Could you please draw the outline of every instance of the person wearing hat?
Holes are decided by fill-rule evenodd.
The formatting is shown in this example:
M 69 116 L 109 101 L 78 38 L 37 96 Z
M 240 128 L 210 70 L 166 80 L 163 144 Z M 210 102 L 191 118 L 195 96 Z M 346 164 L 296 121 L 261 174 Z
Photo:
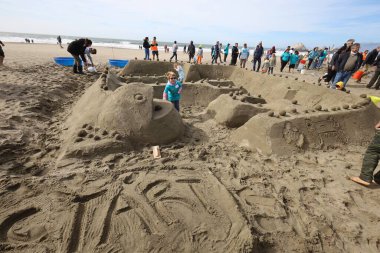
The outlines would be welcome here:
M 224 61 L 225 63 L 228 55 L 229 49 L 230 44 L 228 42 L 224 49 Z

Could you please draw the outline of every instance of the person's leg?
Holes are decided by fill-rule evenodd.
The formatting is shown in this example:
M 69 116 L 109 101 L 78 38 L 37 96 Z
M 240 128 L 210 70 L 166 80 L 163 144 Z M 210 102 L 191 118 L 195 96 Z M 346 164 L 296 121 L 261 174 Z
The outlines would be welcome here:
M 175 100 L 177 101 L 171 101 L 171 102 L 177 111 L 179 112 L 179 100 Z
M 3 64 L 4 58 L 3 56 L 0 56 L 0 66 L 4 65 Z
M 351 177 L 351 181 L 352 180 L 357 183 L 367 186 L 372 182 L 373 177 L 373 173 L 376 168 L 378 164 L 380 151 L 380 133 L 378 132 L 377 132 L 374 137 L 371 143 L 368 147 L 366 151 L 363 159 L 361 172 L 359 177 Z M 376 175 L 376 181 L 379 177 L 378 172 Z
M 261 64 L 261 58 L 262 57 L 258 58 L 257 57 L 258 67 L 256 71 L 258 72 L 260 70 Z
M 224 54 L 224 62 L 226 62 L 227 56 L 227 54 Z
M 177 58 L 177 52 L 175 52 L 175 61 L 176 63 L 178 59 Z
M 255 57 L 253 60 L 253 71 L 256 71 L 256 61 L 257 61 Z
M 81 65 L 81 61 L 79 55 L 73 55 L 72 53 L 72 55 L 74 58 L 73 72 L 76 73 L 78 73 L 79 66 Z
M 342 81 L 343 73 L 344 72 L 337 72 L 335 76 L 335 77 L 330 85 L 330 88 L 335 89 L 336 87 L 336 83 L 340 81 Z
M 371 88 L 378 78 L 379 78 L 380 74 L 380 70 L 376 70 L 376 71 L 370 81 L 366 87 L 369 88 Z
M 344 72 L 342 79 L 343 79 L 344 86 L 345 88 L 348 81 L 351 77 L 353 73 L 350 71 L 348 72 Z
M 157 61 L 159 61 L 159 51 L 156 51 Z
M 309 60 L 308 64 L 307 69 L 309 69 L 313 61 L 314 60 L 310 59 Z
M 282 72 L 285 67 L 287 62 L 286 62 L 281 59 L 281 65 L 280 72 Z

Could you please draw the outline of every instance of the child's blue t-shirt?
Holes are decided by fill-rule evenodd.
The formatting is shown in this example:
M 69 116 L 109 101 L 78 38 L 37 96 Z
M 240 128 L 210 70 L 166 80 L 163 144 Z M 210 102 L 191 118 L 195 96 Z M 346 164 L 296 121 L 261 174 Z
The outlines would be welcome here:
M 296 64 L 298 62 L 299 58 L 299 56 L 294 54 L 293 53 L 290 57 L 290 64 Z
M 182 86 L 182 84 L 178 81 L 175 82 L 177 83 L 173 85 L 169 82 L 167 83 L 165 88 L 164 93 L 166 93 L 168 97 L 168 100 L 172 102 L 173 101 L 179 101 L 181 96 L 182 95 L 178 93 Z

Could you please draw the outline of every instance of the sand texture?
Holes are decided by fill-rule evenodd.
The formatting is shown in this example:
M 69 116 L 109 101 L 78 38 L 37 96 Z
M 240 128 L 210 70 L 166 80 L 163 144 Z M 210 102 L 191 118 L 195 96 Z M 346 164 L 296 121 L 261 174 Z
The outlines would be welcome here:
M 170 68 L 170 63 L 133 60 L 123 69 L 106 69 L 103 61 L 98 67 L 100 73 L 76 75 L 69 69 L 45 62 L 55 51 L 48 46 L 30 52 L 28 45 L 8 45 L 6 66 L 0 69 L 0 252 L 250 252 L 379 252 L 380 188 L 374 184 L 365 188 L 346 179 L 350 176 L 359 174 L 364 151 L 375 132 L 373 126 L 380 118 L 379 109 L 362 94 L 364 89 L 353 85 L 350 94 L 317 85 L 316 76 L 305 76 L 281 74 L 270 76 L 237 67 L 184 64 L 186 75 L 179 113 L 161 96 L 166 83 L 164 75 Z M 152 148 L 155 144 L 160 146 L 161 158 L 153 159 Z M 96 59 L 108 59 L 108 49 Z M 130 59 L 142 51 L 131 50 Z

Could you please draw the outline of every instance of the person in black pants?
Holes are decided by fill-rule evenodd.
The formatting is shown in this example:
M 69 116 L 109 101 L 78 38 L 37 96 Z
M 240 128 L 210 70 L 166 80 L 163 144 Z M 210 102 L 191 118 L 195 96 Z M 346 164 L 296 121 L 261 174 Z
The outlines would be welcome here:
M 2 48 L 2 46 L 5 46 L 1 40 L 0 43 L 0 66 L 4 65 L 3 64 L 3 61 L 5 56 L 4 52 Z
M 253 63 L 253 71 L 254 71 L 258 72 L 260 68 L 261 64 L 261 58 L 264 52 L 264 49 L 262 45 L 262 42 L 260 42 L 256 47 L 255 52 L 254 50 Z M 258 67 L 256 71 L 256 68 L 256 63 L 258 63 Z
M 238 43 L 234 43 L 236 44 L 232 47 L 231 54 L 231 60 L 230 65 L 231 65 L 235 66 L 237 62 L 237 59 L 239 55 Z
M 85 55 L 84 56 L 86 48 L 91 46 L 92 45 L 92 41 L 86 38 L 87 39 L 81 38 L 83 39 L 76 40 L 70 43 L 67 49 L 67 50 L 74 58 L 75 62 L 73 68 L 73 72 L 76 73 L 83 74 L 83 66 L 81 65 L 81 61 L 83 61 L 87 66 L 87 61 Z
M 377 58 L 374 63 L 373 65 L 376 66 L 376 70 L 374 75 L 371 79 L 367 86 L 365 87 L 370 88 L 375 84 L 375 89 L 378 90 L 380 86 L 380 56 L 377 56 Z M 376 81 L 376 85 L 375 83 Z
M 192 59 L 194 62 L 195 51 L 195 47 L 193 43 L 193 42 L 192 40 L 188 46 L 187 51 L 189 55 L 189 62 L 187 63 L 190 63 Z
M 291 50 L 287 49 L 286 49 L 284 53 L 282 54 L 281 59 L 281 66 L 280 71 L 282 72 L 285 67 L 286 66 L 290 59 L 290 55 L 289 51 Z

